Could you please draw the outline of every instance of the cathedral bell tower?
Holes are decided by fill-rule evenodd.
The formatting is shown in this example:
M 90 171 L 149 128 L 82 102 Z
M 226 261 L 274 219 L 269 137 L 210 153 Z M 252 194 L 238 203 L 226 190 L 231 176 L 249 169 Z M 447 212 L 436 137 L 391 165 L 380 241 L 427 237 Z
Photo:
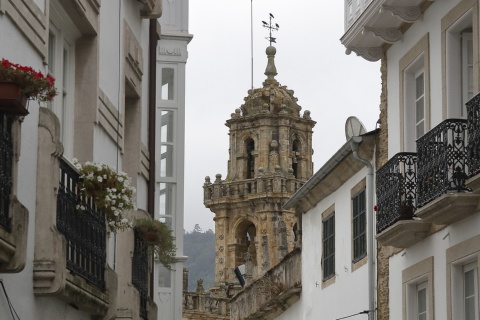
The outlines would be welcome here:
M 293 250 L 296 239 L 297 220 L 293 211 L 282 209 L 283 204 L 302 186 L 313 173 L 312 153 L 312 129 L 316 122 L 310 119 L 310 111 L 305 111 L 302 116 L 293 91 L 282 85 L 274 78 L 277 74 L 274 61 L 276 50 L 272 45 L 266 49 L 268 61 L 265 73 L 267 77 L 262 88 L 249 90 L 243 105 L 232 114 L 226 125 L 229 129 L 230 143 L 227 179 L 222 180 L 222 174 L 217 174 L 213 182 L 206 176 L 204 187 L 204 205 L 215 213 L 216 249 L 215 274 L 215 285 L 237 282 L 234 269 L 240 265 L 246 264 L 248 276 L 255 280 L 280 261 L 289 252 Z

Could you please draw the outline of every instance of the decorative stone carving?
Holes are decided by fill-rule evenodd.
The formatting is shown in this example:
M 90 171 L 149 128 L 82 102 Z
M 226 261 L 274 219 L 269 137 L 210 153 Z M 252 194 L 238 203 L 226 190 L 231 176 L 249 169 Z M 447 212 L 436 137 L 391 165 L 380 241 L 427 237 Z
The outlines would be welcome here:
M 364 31 L 367 32 L 371 32 L 382 39 L 383 40 L 388 43 L 394 43 L 402 39 L 403 35 L 402 31 L 398 28 L 382 28 L 378 29 L 369 27 L 364 27 Z
M 346 55 L 350 55 L 352 51 L 356 53 L 358 57 L 359 56 L 360 56 L 365 59 L 372 62 L 378 61 L 380 59 L 384 56 L 383 51 L 380 47 L 351 47 L 346 50 Z
M 403 21 L 408 23 L 412 23 L 420 19 L 422 15 L 420 7 L 414 6 L 396 6 L 382 5 L 381 11 L 385 13 L 385 10 L 391 11 L 391 13 L 399 18 Z

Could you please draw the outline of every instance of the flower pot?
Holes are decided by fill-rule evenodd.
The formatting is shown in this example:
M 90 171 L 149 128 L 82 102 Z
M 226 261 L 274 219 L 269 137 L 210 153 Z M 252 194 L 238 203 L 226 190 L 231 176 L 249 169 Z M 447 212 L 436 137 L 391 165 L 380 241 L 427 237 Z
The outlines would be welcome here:
M 22 90 L 16 83 L 10 82 L 0 82 L 0 111 L 8 114 L 15 115 L 19 115 L 23 116 L 29 114 L 28 110 L 26 108 L 28 98 L 23 94 Z

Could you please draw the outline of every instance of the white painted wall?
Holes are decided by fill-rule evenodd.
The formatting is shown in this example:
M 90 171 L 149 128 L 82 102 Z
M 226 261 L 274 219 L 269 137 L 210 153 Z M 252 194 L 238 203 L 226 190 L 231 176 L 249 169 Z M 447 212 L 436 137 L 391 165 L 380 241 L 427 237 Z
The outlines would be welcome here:
M 363 168 L 332 194 L 320 202 L 311 210 L 302 215 L 302 289 L 300 300 L 275 319 L 284 320 L 296 319 L 300 320 L 321 319 L 334 319 L 358 313 L 368 309 L 368 268 L 366 264 L 352 272 L 352 227 L 351 190 L 366 177 L 367 169 Z M 322 213 L 335 204 L 335 282 L 322 289 L 322 253 L 323 247 L 322 232 Z

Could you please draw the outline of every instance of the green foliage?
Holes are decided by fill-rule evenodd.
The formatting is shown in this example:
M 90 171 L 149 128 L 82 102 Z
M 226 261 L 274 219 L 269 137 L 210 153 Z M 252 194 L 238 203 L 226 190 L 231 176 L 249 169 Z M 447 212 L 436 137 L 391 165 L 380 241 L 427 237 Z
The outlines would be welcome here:
M 104 164 L 88 162 L 82 165 L 75 159 L 73 159 L 74 164 L 81 174 L 81 180 L 78 184 L 79 191 L 84 196 L 93 198 L 96 206 L 104 213 L 111 231 L 122 230 L 132 227 L 127 218 L 124 218 L 123 213 L 128 210 L 135 209 L 134 196 L 135 188 L 130 186 L 131 179 L 124 173 L 118 172 L 111 166 Z M 80 205 L 77 209 L 82 211 L 83 209 Z
M 23 90 L 23 94 L 29 98 L 41 101 L 51 101 L 59 93 L 54 86 L 55 79 L 49 75 L 44 75 L 40 72 L 28 66 L 24 66 L 13 63 L 5 59 L 2 59 L 0 65 L 0 81 L 12 82 L 18 85 Z
M 189 274 L 188 291 L 196 291 L 197 280 L 201 278 L 204 280 L 203 284 L 205 289 L 209 289 L 214 283 L 215 248 L 215 234 L 211 229 L 203 232 L 199 225 L 195 225 L 195 229 L 184 234 L 184 254 L 189 257 L 185 264 L 185 266 L 189 268 Z
M 146 249 L 154 253 L 159 260 L 166 268 L 170 270 L 172 269 L 171 265 L 177 262 L 176 255 L 175 239 L 169 227 L 164 223 L 158 220 L 144 219 L 138 219 L 135 223 L 135 229 L 144 242 L 147 247 Z

